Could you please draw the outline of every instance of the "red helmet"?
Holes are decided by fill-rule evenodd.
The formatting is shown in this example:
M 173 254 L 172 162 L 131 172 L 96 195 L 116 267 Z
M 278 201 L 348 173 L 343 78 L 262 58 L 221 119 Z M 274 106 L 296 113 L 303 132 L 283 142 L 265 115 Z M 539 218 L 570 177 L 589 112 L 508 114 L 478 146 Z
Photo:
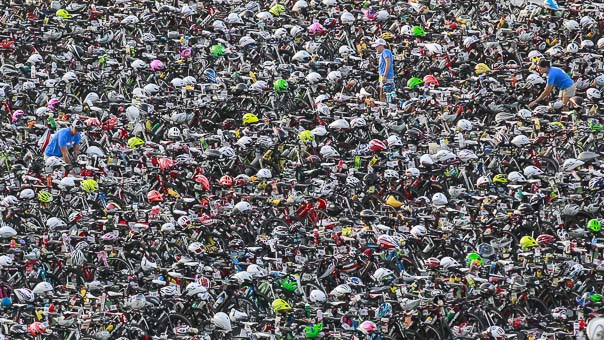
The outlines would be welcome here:
M 147 194 L 147 198 L 149 202 L 161 202 L 163 201 L 163 197 L 161 193 L 160 193 L 156 190 L 152 190 Z
M 229 187 L 233 185 L 233 180 L 230 176 L 226 175 L 222 176 L 219 182 L 220 185 L 223 186 Z M 206 190 L 208 190 L 207 188 Z
M 439 85 L 439 83 L 437 79 L 432 75 L 426 75 L 423 79 L 425 85 L 431 86 L 432 85 L 436 87 L 440 86 Z
M 159 168 L 163 171 L 167 171 L 171 169 L 174 165 L 174 161 L 168 158 L 164 157 L 162 159 L 161 157 L 158 161 Z
M 377 139 L 372 139 L 369 143 L 369 149 L 375 152 L 379 152 L 384 150 L 387 148 L 384 142 L 381 141 Z
M 327 208 L 327 201 L 325 199 L 321 198 L 317 199 L 317 209 L 324 210 Z
M 548 246 L 554 243 L 555 239 L 554 236 L 547 234 L 540 234 L 536 239 L 539 245 L 543 245 Z
M 396 242 L 391 235 L 381 235 L 377 238 L 377 242 L 380 247 L 380 248 L 387 249 L 394 249 L 398 248 L 398 246 Z
M 34 322 L 28 326 L 28 330 L 31 335 L 35 337 L 45 333 L 46 331 L 47 326 L 44 323 L 40 322 Z
M 96 126 L 100 126 L 101 124 L 100 120 L 97 118 L 89 118 L 84 121 L 84 123 L 89 127 Z
M 210 189 L 210 184 L 208 178 L 205 176 L 200 174 L 195 176 L 194 179 L 195 182 L 201 184 L 203 189 L 207 191 L 211 190 Z
M 425 260 L 425 265 L 430 268 L 438 268 L 440 265 L 440 261 L 438 258 L 432 257 Z

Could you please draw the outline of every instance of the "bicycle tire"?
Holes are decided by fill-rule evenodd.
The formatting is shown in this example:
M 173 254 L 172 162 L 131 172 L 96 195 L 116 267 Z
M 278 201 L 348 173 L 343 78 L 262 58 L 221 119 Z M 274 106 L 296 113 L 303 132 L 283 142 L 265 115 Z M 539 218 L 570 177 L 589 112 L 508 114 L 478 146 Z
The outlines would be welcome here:
M 156 330 L 161 331 L 160 334 L 164 334 L 165 329 L 165 334 L 169 334 L 174 335 L 174 328 L 178 325 L 186 325 L 190 327 L 192 326 L 191 321 L 183 315 L 174 313 L 167 316 L 163 318 L 158 321 Z M 168 332 L 171 330 L 173 332 Z

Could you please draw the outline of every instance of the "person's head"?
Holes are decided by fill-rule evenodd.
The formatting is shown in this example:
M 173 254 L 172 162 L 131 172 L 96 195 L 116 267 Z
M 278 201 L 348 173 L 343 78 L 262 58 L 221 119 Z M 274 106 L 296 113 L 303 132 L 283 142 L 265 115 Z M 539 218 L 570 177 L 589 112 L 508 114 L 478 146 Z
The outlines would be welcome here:
M 544 74 L 548 72 L 551 65 L 549 60 L 540 60 L 538 65 L 537 68 L 537 69 L 540 74 Z
M 71 126 L 71 134 L 74 135 L 75 135 L 82 132 L 84 130 L 85 124 L 80 120 L 78 119 L 74 121 Z
M 378 53 L 381 53 L 386 47 L 387 43 L 384 39 L 380 38 L 379 38 L 372 43 L 372 47 L 374 47 Z

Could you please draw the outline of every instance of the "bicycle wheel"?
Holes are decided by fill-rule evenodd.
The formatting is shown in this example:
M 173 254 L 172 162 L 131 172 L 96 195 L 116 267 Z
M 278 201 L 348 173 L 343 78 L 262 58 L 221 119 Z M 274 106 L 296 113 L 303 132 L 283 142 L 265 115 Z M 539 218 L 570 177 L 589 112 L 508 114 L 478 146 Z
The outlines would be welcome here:
M 182 315 L 178 314 L 171 314 L 159 320 L 157 326 L 156 330 L 150 330 L 151 333 L 155 333 L 155 335 L 176 335 L 175 331 L 178 327 L 187 326 L 191 327 L 192 325 L 189 319 Z

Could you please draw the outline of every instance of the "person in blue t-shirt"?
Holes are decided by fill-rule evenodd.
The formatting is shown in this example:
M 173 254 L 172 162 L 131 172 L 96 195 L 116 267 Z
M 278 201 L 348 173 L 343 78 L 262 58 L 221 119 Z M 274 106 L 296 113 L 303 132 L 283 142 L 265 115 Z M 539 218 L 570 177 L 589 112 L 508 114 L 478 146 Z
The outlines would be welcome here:
M 547 85 L 539 97 L 529 104 L 530 109 L 537 106 L 539 102 L 549 97 L 554 87 L 559 89 L 563 105 L 563 109 L 568 109 L 569 99 L 574 96 L 576 91 L 576 85 L 572 79 L 561 69 L 556 67 L 552 67 L 549 61 L 545 60 L 541 60 L 538 65 L 537 70 L 542 74 L 547 74 Z
M 385 101 L 385 92 L 392 92 L 395 90 L 394 83 L 394 58 L 391 50 L 386 48 L 387 42 L 383 39 L 379 38 L 372 45 L 376 50 L 379 56 L 379 62 L 378 66 L 379 74 L 379 86 L 384 88 L 380 93 L 380 101 Z
M 77 158 L 79 152 L 81 137 L 80 133 L 84 130 L 84 122 L 77 120 L 69 127 L 61 129 L 55 133 L 45 150 L 44 154 L 46 159 L 52 156 L 61 157 L 67 165 L 71 165 L 73 160 Z M 73 155 L 69 154 L 71 149 L 73 150 Z

